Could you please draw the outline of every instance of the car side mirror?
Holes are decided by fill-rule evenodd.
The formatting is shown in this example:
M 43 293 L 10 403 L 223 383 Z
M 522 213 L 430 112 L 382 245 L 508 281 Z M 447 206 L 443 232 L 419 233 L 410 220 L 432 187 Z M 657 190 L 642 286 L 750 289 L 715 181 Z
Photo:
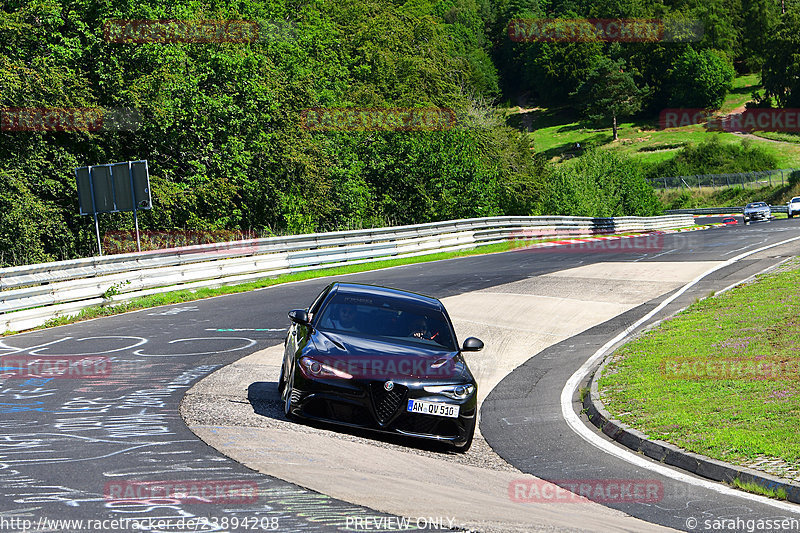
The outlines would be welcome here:
M 298 310 L 293 310 L 288 313 L 288 316 L 291 321 L 303 325 L 307 325 L 309 322 L 308 314 L 306 310 L 302 309 L 296 309 Z
M 481 340 L 474 337 L 470 337 L 465 339 L 463 344 L 462 351 L 479 351 L 484 348 L 484 344 Z

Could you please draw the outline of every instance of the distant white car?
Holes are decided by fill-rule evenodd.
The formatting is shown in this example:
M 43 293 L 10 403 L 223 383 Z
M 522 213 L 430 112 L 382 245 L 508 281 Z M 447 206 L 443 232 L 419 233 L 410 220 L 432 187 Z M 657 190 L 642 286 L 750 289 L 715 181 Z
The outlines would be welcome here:
M 800 197 L 793 197 L 787 204 L 787 209 L 788 217 L 791 218 L 795 215 L 800 213 Z

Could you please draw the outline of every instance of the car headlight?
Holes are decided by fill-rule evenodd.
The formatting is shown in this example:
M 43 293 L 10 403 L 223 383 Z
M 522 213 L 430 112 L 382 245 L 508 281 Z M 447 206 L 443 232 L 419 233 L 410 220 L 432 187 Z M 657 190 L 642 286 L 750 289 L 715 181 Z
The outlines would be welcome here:
M 457 385 L 448 385 L 426 386 L 423 387 L 426 392 L 434 394 L 441 394 L 448 397 L 461 400 L 467 398 L 474 392 L 475 388 L 473 384 L 459 384 Z
M 331 365 L 320 362 L 310 357 L 304 357 L 299 360 L 301 369 L 306 376 L 312 378 L 329 378 L 352 379 L 352 375 Z

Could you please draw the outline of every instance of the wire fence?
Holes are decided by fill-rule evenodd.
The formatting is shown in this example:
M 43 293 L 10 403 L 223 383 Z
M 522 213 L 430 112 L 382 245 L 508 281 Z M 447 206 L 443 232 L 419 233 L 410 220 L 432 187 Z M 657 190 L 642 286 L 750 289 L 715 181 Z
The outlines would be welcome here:
M 800 169 L 790 168 L 764 171 L 757 171 L 740 173 L 695 175 L 674 177 L 650 178 L 649 181 L 654 188 L 663 190 L 683 188 L 681 189 L 702 188 L 749 187 L 782 186 L 790 182 L 800 181 Z

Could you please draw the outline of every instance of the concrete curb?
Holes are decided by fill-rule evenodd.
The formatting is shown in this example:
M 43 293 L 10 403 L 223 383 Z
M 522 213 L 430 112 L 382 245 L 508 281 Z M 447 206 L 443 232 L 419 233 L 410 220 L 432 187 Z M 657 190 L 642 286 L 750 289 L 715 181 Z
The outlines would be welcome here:
M 662 463 L 677 467 L 702 477 L 732 485 L 735 478 L 744 483 L 753 483 L 767 489 L 778 490 L 782 489 L 786 492 L 788 501 L 800 504 L 800 485 L 756 470 L 727 463 L 687 451 L 666 442 L 649 439 L 647 435 L 614 419 L 606 409 L 599 397 L 597 380 L 611 357 L 607 357 L 592 375 L 589 381 L 590 393 L 585 394 L 582 404 L 589 420 L 607 436 L 632 450 Z

